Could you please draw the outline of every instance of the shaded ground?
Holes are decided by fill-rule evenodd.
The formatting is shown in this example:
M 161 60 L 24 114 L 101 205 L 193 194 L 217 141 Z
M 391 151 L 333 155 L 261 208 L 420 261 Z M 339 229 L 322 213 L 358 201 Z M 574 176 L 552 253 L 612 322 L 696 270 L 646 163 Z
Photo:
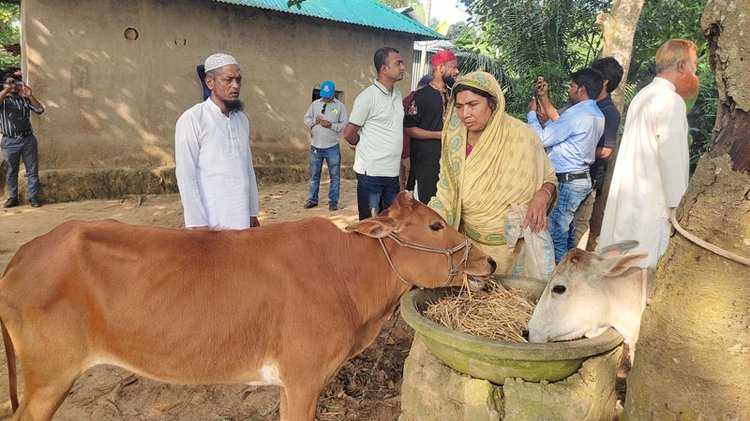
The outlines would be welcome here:
M 99 366 L 87 371 L 79 378 L 65 402 L 56 415 L 55 420 L 257 420 L 278 419 L 278 387 L 248 387 L 241 385 L 185 386 L 158 383 L 112 366 Z M 358 357 L 347 363 L 322 395 L 317 419 L 322 421 L 339 420 L 396 420 L 400 412 L 400 387 L 403 363 L 408 353 L 413 335 L 411 329 L 397 316 L 388 321 L 375 343 Z M 182 211 L 178 195 L 132 196 L 121 200 L 77 202 L 46 205 L 37 209 L 24 206 L 8 210 L 0 208 L 0 268 L 4 268 L 19 246 L 64 221 L 74 219 L 88 220 L 113 218 L 123 222 L 176 227 L 182 226 Z M 334 213 L 327 210 L 327 185 L 321 186 L 321 206 L 308 210 L 301 209 L 307 195 L 307 185 L 303 183 L 261 186 L 261 225 L 315 215 L 327 217 L 342 227 L 356 220 L 356 181 L 342 180 L 340 205 L 344 208 Z M 2 350 L 0 356 L 0 419 L 7 419 L 11 415 L 8 391 L 7 364 Z

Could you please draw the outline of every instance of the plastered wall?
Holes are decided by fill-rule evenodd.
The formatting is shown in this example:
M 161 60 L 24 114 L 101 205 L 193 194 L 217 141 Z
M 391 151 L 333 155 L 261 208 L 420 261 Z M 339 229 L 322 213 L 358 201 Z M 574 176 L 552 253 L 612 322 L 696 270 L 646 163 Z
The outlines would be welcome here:
M 305 163 L 309 139 L 302 118 L 311 100 L 312 91 L 325 79 L 334 80 L 337 90 L 344 91 L 343 100 L 350 110 L 355 97 L 375 76 L 371 57 L 377 48 L 387 45 L 401 50 L 407 69 L 411 69 L 413 35 L 384 31 L 203 0 L 24 0 L 21 11 L 23 64 L 29 85 L 46 108 L 46 114 L 32 120 L 40 143 L 40 167 L 44 172 L 67 169 L 101 171 L 113 168 L 156 168 L 174 166 L 173 150 L 174 123 L 182 112 L 203 99 L 195 67 L 213 52 L 227 52 L 236 56 L 243 71 L 242 98 L 251 121 L 252 145 L 256 165 Z M 408 74 L 398 86 L 406 96 L 411 78 Z M 137 31 L 137 39 L 129 40 L 124 34 L 129 27 Z

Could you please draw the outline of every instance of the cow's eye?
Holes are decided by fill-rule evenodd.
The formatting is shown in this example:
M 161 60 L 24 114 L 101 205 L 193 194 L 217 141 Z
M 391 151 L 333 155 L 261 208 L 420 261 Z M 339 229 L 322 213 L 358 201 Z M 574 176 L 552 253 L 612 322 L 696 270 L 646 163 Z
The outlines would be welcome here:
M 432 231 L 437 231 L 442 229 L 444 228 L 443 224 L 439 223 L 440 222 L 435 222 L 430 225 L 430 229 L 434 230 Z
M 565 286 L 561 285 L 556 285 L 552 288 L 552 292 L 556 294 L 561 294 L 565 293 L 566 289 Z

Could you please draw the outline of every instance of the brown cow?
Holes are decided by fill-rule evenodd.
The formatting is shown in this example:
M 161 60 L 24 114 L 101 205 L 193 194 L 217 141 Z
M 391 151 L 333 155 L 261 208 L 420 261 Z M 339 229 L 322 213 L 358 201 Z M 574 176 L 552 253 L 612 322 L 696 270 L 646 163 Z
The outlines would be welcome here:
M 128 225 L 113 221 L 67 222 L 22 246 L 10 262 L 0 283 L 0 310 L 11 381 L 11 399 L 15 411 L 17 403 L 14 345 L 25 377 L 25 392 L 14 419 L 50 420 L 79 375 L 96 364 L 113 364 L 163 382 L 189 384 L 231 383 L 281 385 L 281 420 L 314 420 L 320 392 L 343 364 L 371 344 L 403 294 L 414 285 L 427 288 L 460 284 L 463 273 L 485 277 L 493 272 L 496 264 L 428 208 L 403 192 L 392 206 L 377 217 L 354 223 L 342 231 L 327 219 L 313 218 L 239 231 L 204 231 Z

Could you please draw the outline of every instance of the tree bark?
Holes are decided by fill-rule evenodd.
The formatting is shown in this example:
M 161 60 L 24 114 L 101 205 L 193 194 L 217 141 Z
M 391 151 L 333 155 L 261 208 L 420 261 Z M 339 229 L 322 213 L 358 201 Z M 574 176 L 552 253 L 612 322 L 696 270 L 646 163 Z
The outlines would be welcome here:
M 604 42 L 602 57 L 614 57 L 623 66 L 624 74 L 619 86 L 612 94 L 612 98 L 618 110 L 622 113 L 624 108 L 624 87 L 627 82 L 627 77 L 632 54 L 633 41 L 638 21 L 644 4 L 644 0 L 614 0 L 609 13 L 601 13 L 597 18 L 596 22 L 603 34 Z
M 628 388 L 623 419 L 638 420 L 750 419 L 750 374 L 750 268 L 701 248 L 677 233 L 657 266 L 656 288 L 643 315 L 639 341 L 632 371 L 628 379 Z M 750 144 L 748 137 L 750 126 L 750 46 L 746 39 L 750 9 L 750 0 L 708 0 L 701 23 L 711 49 L 711 64 L 716 76 L 720 102 L 714 133 L 717 146 L 701 158 L 678 210 L 679 224 L 698 237 L 723 249 L 746 258 L 750 256 Z
M 631 60 L 633 41 L 638 21 L 644 4 L 644 0 L 613 0 L 610 13 L 601 13 L 597 18 L 597 24 L 603 33 L 604 43 L 602 57 L 612 56 L 620 63 L 624 71 L 623 77 L 618 87 L 612 94 L 612 99 L 620 113 L 624 113 L 624 88 L 627 82 L 627 77 Z M 609 161 L 608 169 L 602 188 L 602 194 L 596 197 L 589 225 L 590 229 L 586 249 L 592 251 L 596 248 L 601 227 L 604 210 L 618 150 L 616 147 Z

